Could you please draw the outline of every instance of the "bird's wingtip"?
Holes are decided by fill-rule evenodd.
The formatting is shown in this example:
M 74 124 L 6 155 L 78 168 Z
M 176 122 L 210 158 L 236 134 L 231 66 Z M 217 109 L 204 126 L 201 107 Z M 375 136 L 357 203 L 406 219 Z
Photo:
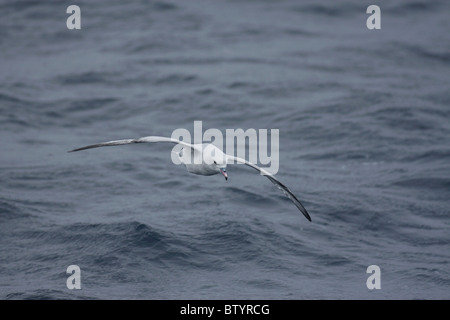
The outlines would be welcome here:
M 303 212 L 305 217 L 306 217 L 309 222 L 312 222 L 312 219 L 307 211 L 305 209 L 305 212 Z

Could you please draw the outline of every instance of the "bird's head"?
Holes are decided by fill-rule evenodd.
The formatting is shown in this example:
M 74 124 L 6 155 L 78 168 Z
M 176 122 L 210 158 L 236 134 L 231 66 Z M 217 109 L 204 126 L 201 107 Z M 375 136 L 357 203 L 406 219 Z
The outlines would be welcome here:
M 227 181 L 228 177 L 226 169 L 226 165 L 227 167 L 226 161 L 224 164 L 219 162 L 216 160 L 214 160 L 213 164 L 218 172 L 219 172 L 224 176 Z
M 212 169 L 218 173 L 220 173 L 224 176 L 226 180 L 228 179 L 227 170 L 226 172 L 227 162 L 227 156 L 218 148 L 211 144 L 205 148 L 203 155 L 204 155 L 204 160 Z

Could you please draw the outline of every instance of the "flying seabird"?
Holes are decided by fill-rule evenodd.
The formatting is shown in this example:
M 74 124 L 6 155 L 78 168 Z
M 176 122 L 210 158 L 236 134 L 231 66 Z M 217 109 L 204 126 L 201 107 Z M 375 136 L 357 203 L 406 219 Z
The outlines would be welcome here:
M 227 181 L 228 175 L 226 169 L 228 164 L 239 163 L 244 164 L 260 172 L 260 174 L 265 176 L 283 192 L 296 206 L 309 221 L 311 221 L 310 215 L 294 194 L 282 183 L 267 171 L 252 163 L 241 158 L 228 155 L 224 153 L 218 148 L 212 144 L 192 144 L 172 138 L 156 136 L 149 136 L 133 139 L 115 140 L 86 146 L 68 151 L 73 152 L 95 148 L 109 146 L 116 146 L 137 143 L 144 143 L 167 142 L 177 144 L 183 146 L 178 155 L 181 162 L 185 165 L 188 172 L 199 175 L 213 175 L 221 173 Z

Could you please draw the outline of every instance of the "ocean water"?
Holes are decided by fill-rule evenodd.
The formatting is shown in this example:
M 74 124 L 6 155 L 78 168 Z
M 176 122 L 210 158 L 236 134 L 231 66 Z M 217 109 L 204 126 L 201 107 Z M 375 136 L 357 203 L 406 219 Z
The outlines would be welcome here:
M 449 1 L 381 1 L 381 30 L 366 29 L 368 1 L 249 1 L 172 0 L 168 1 L 76 1 L 81 9 L 81 30 L 66 29 L 68 1 L 0 1 L 0 299 L 450 299 L 450 80 Z M 207 177 L 192 175 L 170 161 L 171 145 L 142 144 L 67 153 L 71 149 L 98 142 L 152 135 L 170 136 L 177 127 L 192 130 L 195 119 L 203 122 L 204 129 L 279 129 L 280 168 L 276 176 L 296 194 L 311 214 L 311 223 L 267 179 L 242 166 L 230 166 L 228 182 L 220 175 Z M 66 285 L 68 265 L 78 265 L 81 270 L 81 290 L 69 290 Z M 381 289 L 370 289 L 366 286 L 368 265 L 379 265 Z

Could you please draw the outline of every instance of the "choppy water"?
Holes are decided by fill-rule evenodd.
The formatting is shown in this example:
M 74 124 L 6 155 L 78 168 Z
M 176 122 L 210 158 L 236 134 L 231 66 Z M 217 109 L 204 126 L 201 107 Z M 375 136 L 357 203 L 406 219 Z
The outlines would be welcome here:
M 82 30 L 69 32 L 66 27 L 68 1 L 0 1 L 0 148 L 0 298 L 5 299 L 88 298 L 121 299 L 450 299 L 450 218 L 450 44 L 448 35 L 450 4 L 446 1 L 398 1 L 380 3 L 383 29 L 370 32 L 366 27 L 368 1 L 248 1 L 77 1 L 82 13 Z M 68 154 L 66 150 L 97 142 L 150 135 L 170 135 L 175 128 L 192 129 L 194 120 L 202 120 L 204 128 L 280 128 L 280 170 L 276 176 L 298 195 L 314 219 L 310 224 L 284 196 L 266 179 L 239 165 L 228 169 L 230 179 L 190 175 L 170 162 L 170 145 L 134 145 Z M 82 289 L 71 291 L 66 288 L 66 267 L 73 264 L 80 265 Z M 367 290 L 367 266 L 375 264 L 381 268 L 381 290 Z

